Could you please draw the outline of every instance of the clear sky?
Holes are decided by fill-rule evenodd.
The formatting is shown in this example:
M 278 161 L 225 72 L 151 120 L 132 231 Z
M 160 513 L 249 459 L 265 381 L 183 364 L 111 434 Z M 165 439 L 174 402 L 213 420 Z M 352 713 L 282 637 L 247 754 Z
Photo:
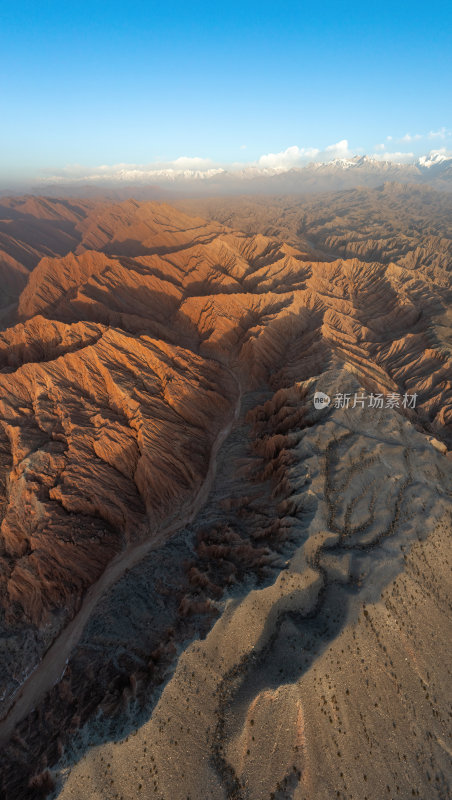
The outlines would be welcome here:
M 169 163 L 181 157 L 208 159 L 214 164 L 249 163 L 273 164 L 277 158 L 307 158 L 317 151 L 330 154 L 403 152 L 418 155 L 440 148 L 452 149 L 452 15 L 450 2 L 285 2 L 154 2 L 150 0 L 109 1 L 0 0 L 0 184 L 51 173 L 91 170 L 101 165 Z

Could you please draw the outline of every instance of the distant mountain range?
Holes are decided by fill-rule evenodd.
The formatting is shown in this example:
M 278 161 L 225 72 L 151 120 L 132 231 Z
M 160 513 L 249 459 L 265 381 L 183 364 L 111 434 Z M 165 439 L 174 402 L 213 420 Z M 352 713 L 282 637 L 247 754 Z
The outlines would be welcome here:
M 262 167 L 258 165 L 245 166 L 240 169 L 216 167 L 209 169 L 135 169 L 124 168 L 108 176 L 93 174 L 72 180 L 58 179 L 41 182 L 32 188 L 32 192 L 54 196 L 68 195 L 85 197 L 102 195 L 117 199 L 133 196 L 139 200 L 158 199 L 168 199 L 172 196 L 217 195 L 283 193 L 303 194 L 321 191 L 334 191 L 359 187 L 373 188 L 388 182 L 427 184 L 439 190 L 452 191 L 452 157 L 436 151 L 409 163 L 387 161 L 364 155 L 324 162 L 312 162 L 302 167 Z

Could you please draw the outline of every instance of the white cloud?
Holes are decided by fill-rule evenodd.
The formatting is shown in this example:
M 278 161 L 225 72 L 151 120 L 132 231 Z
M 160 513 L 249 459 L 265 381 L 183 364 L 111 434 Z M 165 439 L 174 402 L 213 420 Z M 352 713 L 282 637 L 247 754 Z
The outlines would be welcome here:
M 348 147 L 348 140 L 345 139 L 328 146 L 322 151 L 317 148 L 311 147 L 299 147 L 295 145 L 289 147 L 285 150 L 277 153 L 270 153 L 262 155 L 259 159 L 257 163 L 259 167 L 269 169 L 289 169 L 294 167 L 301 166 L 312 160 L 327 161 L 344 158 L 349 158 L 353 156 Z
M 444 127 L 441 128 L 437 131 L 430 131 L 427 136 L 430 139 L 437 138 L 444 139 L 450 136 L 451 136 L 452 132 Z
M 436 131 L 432 130 L 427 133 L 419 133 L 413 134 L 407 133 L 397 141 L 403 142 L 407 142 L 418 141 L 424 139 L 444 139 L 452 135 L 452 131 L 448 130 L 444 126 Z M 387 137 L 388 139 L 393 137 Z
M 379 151 L 383 151 L 385 148 L 385 144 L 383 143 L 381 143 L 376 145 L 376 150 Z
M 349 151 L 348 146 L 348 139 L 343 139 L 336 143 L 328 146 L 325 149 L 325 153 L 329 155 L 329 160 L 332 160 L 352 157 L 353 154 Z
M 407 133 L 398 141 L 405 142 L 409 142 L 421 139 L 424 137 L 420 134 L 415 134 L 413 135 L 409 133 Z
M 294 145 L 278 153 L 270 153 L 262 155 L 258 161 L 258 165 L 265 168 L 272 168 L 276 169 L 281 168 L 289 169 L 299 165 L 304 161 L 314 158 L 321 152 L 315 148 L 300 148 Z
M 379 151 L 372 154 L 371 158 L 381 161 L 388 161 L 398 163 L 406 163 L 414 160 L 414 153 L 410 152 L 383 152 Z
M 177 169 L 206 169 L 212 166 L 212 161 L 209 159 L 197 157 L 190 157 L 182 156 L 171 162 L 167 162 L 165 166 L 170 167 Z

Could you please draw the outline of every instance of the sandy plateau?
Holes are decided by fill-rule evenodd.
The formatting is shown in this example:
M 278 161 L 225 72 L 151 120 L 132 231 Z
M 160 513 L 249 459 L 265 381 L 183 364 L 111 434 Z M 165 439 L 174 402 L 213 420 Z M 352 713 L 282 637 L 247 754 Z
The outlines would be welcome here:
M 68 800 L 315 800 L 449 799 L 451 791 L 450 538 L 452 511 L 451 195 L 426 188 L 389 185 L 376 189 L 353 190 L 319 197 L 183 201 L 178 207 L 130 200 L 120 203 L 23 198 L 1 201 L 0 266 L 5 285 L 0 334 L 0 796 L 8 800 L 53 796 Z M 332 402 L 320 410 L 313 403 L 315 392 L 327 393 Z M 383 408 L 353 399 L 383 396 Z

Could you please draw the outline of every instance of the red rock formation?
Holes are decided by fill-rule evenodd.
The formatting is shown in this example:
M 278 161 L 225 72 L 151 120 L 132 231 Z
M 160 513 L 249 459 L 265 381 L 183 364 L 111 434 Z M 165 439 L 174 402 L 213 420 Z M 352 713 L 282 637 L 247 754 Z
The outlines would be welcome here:
M 423 250 L 399 264 L 367 259 L 377 248 L 356 249 L 367 257 L 316 261 L 303 251 L 260 234 L 240 233 L 156 203 L 75 204 L 27 199 L 3 203 L 18 231 L 31 219 L 45 222 L 42 237 L 55 224 L 61 235 L 52 253 L 73 250 L 65 255 L 45 255 L 32 272 L 19 300 L 20 323 L 0 333 L 0 451 L 2 456 L 0 568 L 0 600 L 8 624 L 22 620 L 57 633 L 79 606 L 83 595 L 121 549 L 178 524 L 203 488 L 215 439 L 231 417 L 239 392 L 264 387 L 274 392 L 273 400 L 252 417 L 263 482 L 270 479 L 275 498 L 281 498 L 281 515 L 288 509 L 286 474 L 298 428 L 306 419 L 299 383 L 322 372 L 331 360 L 347 364 L 370 390 L 418 393 L 417 421 L 446 441 L 452 419 L 452 362 L 432 337 L 431 320 L 442 306 L 445 291 L 431 279 L 445 264 L 422 268 Z M 215 592 L 215 580 L 192 573 L 193 580 Z M 228 559 L 234 545 L 209 543 Z M 264 553 L 241 551 L 244 560 L 264 557 Z M 262 524 L 255 535 L 265 537 L 268 526 Z

